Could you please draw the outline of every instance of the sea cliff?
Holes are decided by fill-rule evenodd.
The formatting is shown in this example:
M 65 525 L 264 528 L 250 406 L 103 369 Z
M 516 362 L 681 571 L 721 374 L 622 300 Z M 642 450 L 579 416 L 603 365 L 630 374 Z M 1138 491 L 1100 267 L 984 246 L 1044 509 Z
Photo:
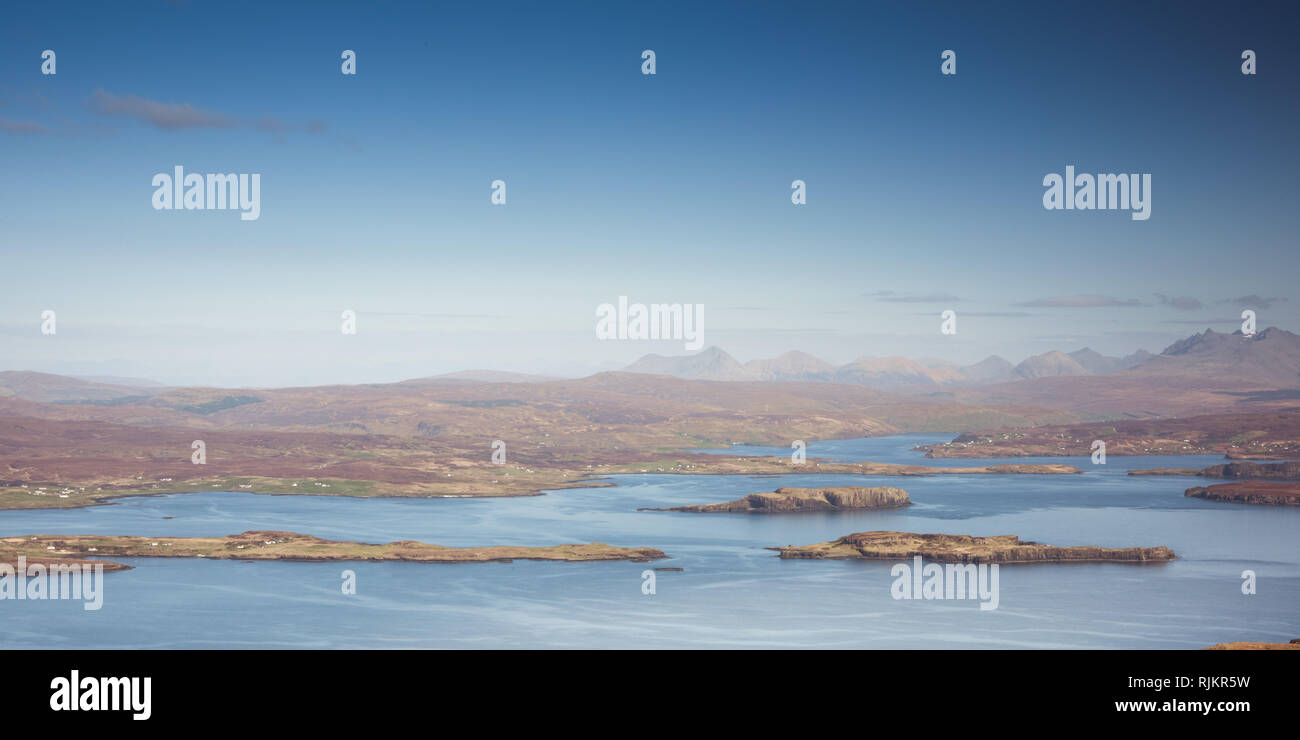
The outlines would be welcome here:
M 1300 505 L 1300 481 L 1265 481 L 1251 480 L 1200 487 L 1189 488 L 1185 492 L 1185 496 L 1223 502 L 1263 505 Z

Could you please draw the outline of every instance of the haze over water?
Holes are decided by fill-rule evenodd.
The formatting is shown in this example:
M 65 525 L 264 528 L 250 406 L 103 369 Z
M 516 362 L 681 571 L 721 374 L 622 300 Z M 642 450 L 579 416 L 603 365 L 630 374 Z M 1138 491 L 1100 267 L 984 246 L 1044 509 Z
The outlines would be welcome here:
M 88 613 L 75 601 L 0 601 L 0 648 L 656 648 L 679 647 L 878 648 L 1197 648 L 1232 640 L 1287 641 L 1300 633 L 1300 510 L 1193 500 L 1182 495 L 1198 478 L 1127 476 L 1132 468 L 1199 467 L 1223 461 L 1217 457 L 1109 457 L 1106 466 L 1092 466 L 1086 458 L 991 460 L 923 459 L 913 445 L 951 440 L 951 434 L 811 442 L 808 457 L 956 466 L 1012 462 L 1066 462 L 1086 470 L 1083 475 L 963 475 L 920 477 L 809 475 L 770 477 L 643 474 L 616 477 L 617 488 L 565 490 L 538 497 L 497 499 L 361 499 L 220 492 L 130 498 L 88 509 L 0 511 L 0 534 L 81 534 L 221 536 L 253 529 L 289 530 L 332 539 L 379 542 L 409 539 L 445 545 L 543 545 L 592 541 L 662 548 L 672 559 L 654 562 L 429 564 L 419 563 L 318 563 L 119 558 L 136 569 L 105 575 L 104 609 Z M 983 535 L 1009 534 L 1052 545 L 1170 546 L 1180 559 L 1152 566 L 1105 563 L 1001 566 L 999 608 L 981 612 L 976 601 L 893 600 L 889 562 L 782 560 L 766 547 L 824 541 L 867 529 Z M 636 508 L 719 502 L 783 486 L 813 486 L 890 485 L 908 489 L 914 504 L 901 510 L 773 515 L 637 512 Z M 653 567 L 681 567 L 683 572 L 658 572 L 656 594 L 643 596 L 641 573 Z M 726 454 L 789 456 L 784 448 L 731 448 Z M 356 571 L 357 596 L 342 595 L 340 573 Z M 1257 595 L 1241 594 L 1241 571 L 1258 574 Z

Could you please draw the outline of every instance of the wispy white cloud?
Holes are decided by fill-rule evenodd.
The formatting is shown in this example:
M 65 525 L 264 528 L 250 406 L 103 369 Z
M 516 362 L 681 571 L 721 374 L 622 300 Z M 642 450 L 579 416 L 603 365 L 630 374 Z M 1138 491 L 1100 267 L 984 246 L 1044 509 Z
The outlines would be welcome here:
M 0 118 L 0 130 L 10 135 L 41 135 L 50 133 L 50 131 L 45 125 L 30 121 L 20 121 L 4 118 Z
M 1015 304 L 1022 307 L 1045 308 L 1083 308 L 1106 307 L 1127 307 L 1142 306 L 1141 302 L 1136 299 L 1121 299 L 1111 296 L 1091 294 L 1047 297 Z
M 861 294 L 863 297 L 874 298 L 883 302 L 906 303 L 949 303 L 961 301 L 959 297 L 948 293 L 912 294 L 899 294 L 893 291 L 884 290 Z
M 275 116 L 268 115 L 246 121 L 234 116 L 199 108 L 190 103 L 170 103 L 153 100 L 134 95 L 119 96 L 102 89 L 96 89 L 86 106 L 95 114 L 108 117 L 127 117 L 163 130 L 172 131 L 207 128 L 224 129 L 247 127 L 257 131 L 279 135 L 301 130 L 316 134 L 326 130 L 326 124 L 319 120 L 312 120 L 303 125 L 288 123 Z
M 92 95 L 88 105 L 91 111 L 103 116 L 126 116 L 165 130 L 176 130 L 198 128 L 230 128 L 237 124 L 236 119 L 223 114 L 202 110 L 189 103 L 166 103 L 147 99 L 134 95 L 121 97 L 98 88 Z
M 922 295 L 904 295 L 884 297 L 879 299 L 886 302 L 905 303 L 948 303 L 959 302 L 960 298 L 954 295 L 947 293 L 933 293 Z
M 1161 305 L 1168 306 L 1178 310 L 1197 310 L 1203 308 L 1203 303 L 1199 300 L 1193 297 L 1168 296 L 1160 293 L 1155 294 Z
M 1253 294 L 1245 296 L 1225 300 L 1219 302 L 1238 306 L 1244 308 L 1253 308 L 1268 309 L 1273 307 L 1273 303 L 1286 302 L 1288 298 L 1282 297 L 1263 297 Z

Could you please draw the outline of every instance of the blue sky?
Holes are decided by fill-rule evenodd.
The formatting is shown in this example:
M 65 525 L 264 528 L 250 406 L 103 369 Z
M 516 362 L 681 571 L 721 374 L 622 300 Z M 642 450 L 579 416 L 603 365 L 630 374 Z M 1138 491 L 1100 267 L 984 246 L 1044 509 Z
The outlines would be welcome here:
M 174 383 L 270 385 L 391 380 L 475 367 L 572 374 L 619 367 L 647 352 L 682 353 L 680 342 L 597 342 L 594 307 L 627 294 L 633 301 L 705 304 L 705 338 L 745 360 L 801 348 L 836 362 L 891 353 L 971 361 L 1089 345 L 1109 353 L 1154 350 L 1206 326 L 1231 332 L 1243 307 L 1255 308 L 1261 325 L 1299 330 L 1297 82 L 1293 9 L 1278 3 L 1104 3 L 1067 8 L 1035 3 L 372 3 L 195 2 L 57 3 L 11 8 L 0 31 L 0 334 L 0 368 L 143 376 Z M 153 211 L 151 177 L 180 163 L 190 172 L 260 172 L 261 219 L 245 223 L 233 212 Z M 1081 172 L 1152 173 L 1152 218 L 1138 223 L 1123 212 L 1044 211 L 1042 177 L 1072 164 Z M 359 312 L 357 336 L 338 333 L 340 310 Z M 958 335 L 939 334 L 939 311 L 958 311 Z M 957 76 L 938 73 L 943 49 L 957 51 Z M 58 334 L 39 334 L 43 309 L 58 311 Z M 357 51 L 358 75 L 340 74 L 341 50 Z M 41 50 L 57 51 L 57 75 L 40 75 Z M 1259 74 L 1241 75 L 1241 50 L 1258 53 Z M 506 180 L 508 204 L 490 205 L 490 182 Z M 808 204 L 790 204 L 790 182 L 807 181 Z M 641 50 L 657 52 L 657 75 L 641 75 Z

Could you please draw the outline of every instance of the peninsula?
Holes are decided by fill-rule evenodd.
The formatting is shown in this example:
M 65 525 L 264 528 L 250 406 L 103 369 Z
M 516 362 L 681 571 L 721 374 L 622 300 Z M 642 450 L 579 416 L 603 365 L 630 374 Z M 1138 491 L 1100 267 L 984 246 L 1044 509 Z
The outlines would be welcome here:
M 664 552 L 653 548 L 626 548 L 599 543 L 558 545 L 542 547 L 497 546 L 455 548 L 406 540 L 383 544 L 373 544 L 327 540 L 308 535 L 284 531 L 258 530 L 224 537 L 198 538 L 86 535 L 30 535 L 0 538 L 0 562 L 12 562 L 20 555 L 64 562 L 69 558 L 83 560 L 88 557 L 154 557 L 297 561 L 313 562 L 350 561 L 366 562 L 391 561 L 444 563 L 484 562 L 510 562 L 514 560 L 535 560 L 576 562 L 618 560 L 645 562 L 667 558 Z

